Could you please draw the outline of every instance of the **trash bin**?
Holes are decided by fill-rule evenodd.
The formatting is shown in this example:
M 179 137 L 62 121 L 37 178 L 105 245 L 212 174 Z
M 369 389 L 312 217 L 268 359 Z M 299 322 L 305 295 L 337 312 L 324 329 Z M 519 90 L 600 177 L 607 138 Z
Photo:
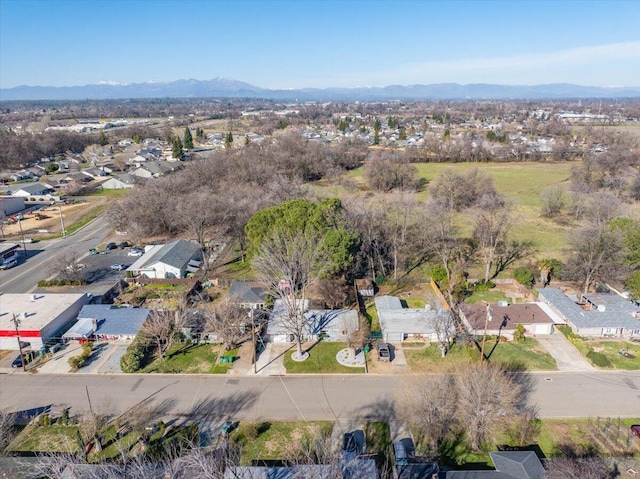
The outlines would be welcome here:
M 369 353 L 371 348 L 370 349 L 370 345 L 366 344 L 368 345 L 363 346 L 365 347 L 363 348 L 365 353 Z

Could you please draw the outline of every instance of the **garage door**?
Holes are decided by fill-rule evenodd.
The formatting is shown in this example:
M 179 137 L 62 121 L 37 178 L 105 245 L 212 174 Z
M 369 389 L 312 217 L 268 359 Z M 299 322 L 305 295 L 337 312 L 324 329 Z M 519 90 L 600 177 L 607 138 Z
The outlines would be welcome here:
M 537 335 L 542 334 L 550 334 L 550 325 L 541 324 L 536 324 L 538 325 L 535 325 L 534 333 Z
M 403 333 L 399 333 L 394 332 L 385 334 L 385 340 L 388 342 L 400 342 L 402 341 L 404 336 Z

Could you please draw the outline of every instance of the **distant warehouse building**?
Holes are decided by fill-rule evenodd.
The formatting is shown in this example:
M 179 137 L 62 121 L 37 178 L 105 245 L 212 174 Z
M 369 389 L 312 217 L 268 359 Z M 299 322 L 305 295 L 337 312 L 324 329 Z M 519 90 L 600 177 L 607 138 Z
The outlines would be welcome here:
M 37 350 L 52 339 L 59 338 L 62 332 L 71 325 L 84 305 L 88 302 L 88 296 L 84 294 L 13 294 L 5 293 L 0 295 L 0 349 L 19 350 L 14 319 L 18 320 L 18 334 L 24 348 L 26 342 L 33 350 Z

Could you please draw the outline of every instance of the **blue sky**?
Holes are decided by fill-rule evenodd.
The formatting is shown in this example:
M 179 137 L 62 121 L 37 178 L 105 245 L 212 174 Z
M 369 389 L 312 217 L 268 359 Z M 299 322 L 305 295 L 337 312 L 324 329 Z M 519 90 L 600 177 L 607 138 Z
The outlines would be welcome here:
M 126 83 L 227 77 L 267 88 L 382 86 L 391 84 L 472 83 L 533 84 L 565 82 L 597 86 L 640 86 L 640 0 L 604 1 L 370 1 L 298 1 L 126 0 L 0 0 L 0 88 L 22 85 L 68 86 L 111 81 Z

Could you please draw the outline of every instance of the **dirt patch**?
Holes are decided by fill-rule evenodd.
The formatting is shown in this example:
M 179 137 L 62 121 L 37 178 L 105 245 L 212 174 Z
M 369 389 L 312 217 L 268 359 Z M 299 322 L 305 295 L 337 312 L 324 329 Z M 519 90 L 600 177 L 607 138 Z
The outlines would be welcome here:
M 54 234 L 60 234 L 62 231 L 61 214 L 66 229 L 79 222 L 89 215 L 97 208 L 105 204 L 108 200 L 104 197 L 89 197 L 81 199 L 78 203 L 48 206 L 35 210 L 45 217 L 36 221 L 36 214 L 24 214 L 24 219 L 19 223 L 3 225 L 3 231 L 6 239 L 19 240 L 22 234 L 26 237 L 38 239 Z

